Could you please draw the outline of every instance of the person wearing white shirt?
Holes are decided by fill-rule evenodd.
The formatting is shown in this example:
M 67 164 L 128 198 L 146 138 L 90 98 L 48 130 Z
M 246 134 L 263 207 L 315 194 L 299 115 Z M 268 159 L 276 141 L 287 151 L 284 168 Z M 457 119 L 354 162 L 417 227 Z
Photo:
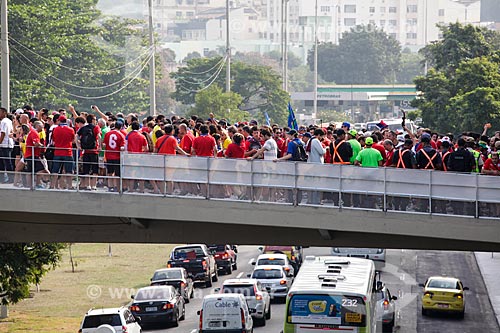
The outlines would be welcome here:
M 261 129 L 261 136 L 266 140 L 263 146 L 252 156 L 247 158 L 249 160 L 253 160 L 263 155 L 265 161 L 274 161 L 277 157 L 278 147 L 276 141 L 273 139 L 272 134 L 269 130 L 265 129 Z M 275 201 L 275 193 L 274 189 L 260 188 L 256 190 L 255 196 L 257 201 L 263 200 L 268 201 Z
M 9 173 L 13 172 L 14 169 L 13 164 L 11 157 L 12 150 L 14 146 L 14 142 L 12 136 L 13 127 L 12 122 L 8 117 L 8 111 L 4 108 L 0 108 L 0 170 L 3 174 L 3 182 L 5 183 L 9 182 L 10 178 Z
M 323 146 L 321 142 L 324 138 L 325 134 L 323 130 L 324 129 L 319 128 L 314 131 L 315 138 L 312 139 L 310 151 L 308 157 L 308 163 L 319 163 L 323 164 L 324 162 L 324 155 L 326 154 L 326 150 Z

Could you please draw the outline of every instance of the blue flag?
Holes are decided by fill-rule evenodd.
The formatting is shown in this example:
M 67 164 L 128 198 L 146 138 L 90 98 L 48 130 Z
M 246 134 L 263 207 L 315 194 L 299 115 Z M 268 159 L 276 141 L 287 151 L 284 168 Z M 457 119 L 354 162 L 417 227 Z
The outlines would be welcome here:
M 271 126 L 271 122 L 268 114 L 265 110 L 264 115 L 266 120 L 267 126 Z
M 288 104 L 288 109 L 289 113 L 288 118 L 288 126 L 291 130 L 292 129 L 298 130 L 298 126 L 290 101 Z

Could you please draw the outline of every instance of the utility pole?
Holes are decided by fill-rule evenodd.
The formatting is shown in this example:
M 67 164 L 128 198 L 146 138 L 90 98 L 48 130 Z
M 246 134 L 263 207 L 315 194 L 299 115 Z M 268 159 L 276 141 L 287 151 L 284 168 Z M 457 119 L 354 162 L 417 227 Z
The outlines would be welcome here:
M 153 53 L 150 62 L 150 115 L 155 116 L 156 114 L 156 97 L 155 74 L 155 44 L 154 37 L 153 14 L 153 7 L 152 0 L 148 0 L 149 12 L 149 35 L 150 47 L 152 47 L 152 51 Z
M 289 37 L 288 30 L 288 4 L 289 0 L 284 0 L 284 39 L 283 64 L 283 76 L 284 90 L 288 92 L 288 35 Z
M 285 4 L 286 0 L 281 0 L 281 21 L 280 19 L 281 27 L 281 43 L 280 47 L 281 55 L 282 85 L 282 89 L 285 90 L 285 37 Z
M 10 65 L 9 60 L 8 23 L 8 11 L 7 0 L 1 0 L 1 17 L 0 21 L 1 27 L 1 106 L 6 108 L 9 112 L 10 108 Z
M 230 9 L 229 4 L 230 6 L 229 0 L 226 0 L 226 55 L 227 59 L 226 66 L 226 93 L 232 92 L 231 91 L 231 55 L 230 34 Z
M 315 0 L 315 12 L 314 35 L 314 105 L 313 112 L 317 117 L 318 103 L 318 92 L 317 94 L 318 86 L 318 0 Z

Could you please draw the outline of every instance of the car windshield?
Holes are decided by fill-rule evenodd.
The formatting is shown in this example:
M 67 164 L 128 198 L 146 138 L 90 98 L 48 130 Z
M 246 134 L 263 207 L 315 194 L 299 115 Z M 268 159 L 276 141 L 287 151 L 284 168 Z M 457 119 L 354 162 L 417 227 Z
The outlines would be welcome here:
M 244 285 L 224 285 L 223 288 L 223 292 L 226 293 L 236 293 L 241 294 L 245 296 L 255 296 L 255 290 L 253 285 L 249 285 L 248 284 Z
M 452 289 L 460 289 L 458 282 L 451 280 L 439 280 L 435 279 L 430 281 L 427 287 L 429 288 L 433 288 Z
M 217 252 L 225 252 L 226 248 L 226 246 L 224 245 L 209 245 L 209 247 L 211 250 L 215 250 Z
M 83 329 L 88 328 L 96 328 L 102 325 L 109 325 L 114 327 L 118 326 L 122 326 L 121 320 L 119 314 L 107 314 L 105 315 L 97 315 L 87 316 L 84 320 L 82 327 Z
M 153 277 L 153 281 L 171 279 L 181 279 L 182 277 L 181 271 L 179 270 L 173 270 L 169 271 L 165 271 L 155 272 Z
M 252 277 L 252 278 L 257 279 L 277 279 L 282 278 L 282 271 L 275 269 L 258 269 L 253 272 Z
M 156 288 L 151 288 L 139 290 L 139 291 L 135 297 L 134 300 L 138 301 L 151 300 L 163 300 L 170 299 L 171 297 L 171 292 L 170 288 L 166 288 L 154 287 Z
M 262 258 L 264 259 L 259 259 L 257 265 L 278 265 L 283 266 L 285 265 L 285 261 L 284 259 L 268 258 Z
M 200 257 L 204 257 L 204 252 L 201 247 L 182 247 L 184 248 L 179 248 L 174 251 L 173 255 L 173 259 L 195 259 Z

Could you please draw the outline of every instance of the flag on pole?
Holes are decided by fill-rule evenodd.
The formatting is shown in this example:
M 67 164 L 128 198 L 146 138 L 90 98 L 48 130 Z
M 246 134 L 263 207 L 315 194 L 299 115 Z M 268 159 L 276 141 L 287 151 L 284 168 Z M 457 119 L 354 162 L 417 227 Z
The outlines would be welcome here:
M 271 122 L 268 114 L 265 110 L 264 115 L 266 120 L 267 126 L 271 126 Z
M 288 113 L 289 111 L 288 120 L 288 126 L 291 130 L 292 129 L 298 130 L 298 127 L 296 119 L 290 101 L 288 104 Z

